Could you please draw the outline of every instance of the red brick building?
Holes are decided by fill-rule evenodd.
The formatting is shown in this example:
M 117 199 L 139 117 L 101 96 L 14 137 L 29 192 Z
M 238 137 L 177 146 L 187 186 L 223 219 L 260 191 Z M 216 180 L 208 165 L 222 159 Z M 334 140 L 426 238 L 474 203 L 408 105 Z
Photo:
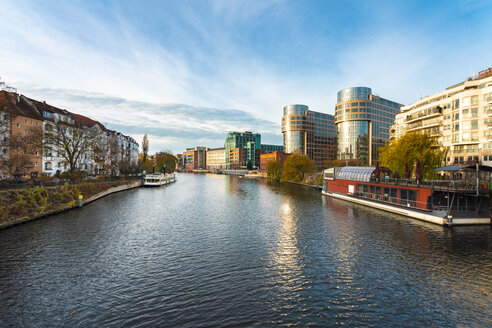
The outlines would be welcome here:
M 285 161 L 285 160 L 291 155 L 284 152 L 275 151 L 275 152 L 260 155 L 260 172 L 262 173 L 266 173 L 267 171 L 267 167 L 268 163 L 274 161 L 278 161 L 283 165 Z
M 231 170 L 234 170 L 246 168 L 247 164 L 247 149 L 245 148 L 234 148 L 229 150 L 229 166 Z

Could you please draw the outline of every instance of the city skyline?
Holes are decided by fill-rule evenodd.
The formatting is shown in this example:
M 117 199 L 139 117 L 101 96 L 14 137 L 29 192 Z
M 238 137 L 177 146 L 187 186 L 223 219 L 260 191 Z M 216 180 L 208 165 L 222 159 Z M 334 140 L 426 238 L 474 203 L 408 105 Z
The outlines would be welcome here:
M 0 17 L 0 32 L 3 42 L 0 54 L 2 80 L 15 86 L 20 93 L 93 118 L 140 141 L 145 132 L 150 136 L 152 153 L 166 148 L 178 153 L 190 145 L 222 146 L 225 134 L 231 130 L 260 132 L 265 143 L 281 144 L 281 125 L 282 107 L 291 104 L 306 104 L 315 111 L 334 114 L 337 92 L 347 87 L 368 86 L 378 94 L 406 105 L 458 82 L 490 66 L 489 56 L 492 46 L 488 40 L 492 28 L 488 22 L 492 7 L 487 1 L 421 2 L 348 2 L 232 1 L 146 3 L 142 5 L 134 2 L 62 2 L 4 1 Z

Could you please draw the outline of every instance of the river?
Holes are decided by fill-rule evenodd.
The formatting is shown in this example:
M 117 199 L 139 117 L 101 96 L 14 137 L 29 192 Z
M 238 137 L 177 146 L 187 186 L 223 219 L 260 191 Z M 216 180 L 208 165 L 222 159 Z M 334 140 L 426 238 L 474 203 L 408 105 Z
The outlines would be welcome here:
M 180 174 L 177 183 L 157 189 L 136 189 L 111 195 L 79 209 L 0 231 L 0 327 L 250 327 L 403 326 L 414 327 L 435 326 L 492 327 L 492 232 L 490 226 L 477 226 L 448 228 L 417 221 L 322 196 L 319 191 L 302 186 L 218 175 Z

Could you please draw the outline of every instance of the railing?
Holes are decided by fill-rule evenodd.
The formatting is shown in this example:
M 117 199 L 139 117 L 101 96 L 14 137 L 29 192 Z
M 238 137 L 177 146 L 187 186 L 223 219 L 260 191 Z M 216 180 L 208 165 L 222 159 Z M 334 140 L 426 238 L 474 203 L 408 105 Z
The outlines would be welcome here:
M 370 181 L 372 183 L 387 184 L 398 186 L 405 186 L 418 187 L 433 188 L 434 190 L 445 191 L 476 191 L 477 187 L 476 181 L 472 181 L 438 180 L 422 180 L 419 182 L 414 179 L 406 179 L 382 178 L 378 180 L 375 178 L 371 178 Z M 479 184 L 479 191 L 484 192 L 488 192 L 492 193 L 492 182 L 481 180 Z
M 353 196 L 360 198 L 387 204 L 395 206 L 400 206 L 402 207 L 415 209 L 423 211 L 432 211 L 429 209 L 427 209 L 428 205 L 427 203 L 414 200 L 403 199 L 386 195 L 356 191 Z

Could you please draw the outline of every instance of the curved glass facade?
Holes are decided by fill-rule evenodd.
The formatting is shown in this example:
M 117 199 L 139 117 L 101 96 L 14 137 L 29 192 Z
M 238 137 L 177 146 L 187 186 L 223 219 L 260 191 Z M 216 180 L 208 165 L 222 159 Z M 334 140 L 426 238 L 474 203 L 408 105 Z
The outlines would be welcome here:
M 297 104 L 293 104 L 295 105 L 289 105 L 285 106 L 283 110 L 284 114 L 282 115 L 293 115 L 297 114 L 304 115 L 307 110 L 308 112 L 309 108 L 309 107 L 305 105 Z
M 284 114 L 282 118 L 282 130 L 284 142 L 284 151 L 287 153 L 297 153 L 304 154 L 315 161 L 319 165 L 328 160 L 336 159 L 336 128 L 334 122 L 334 116 L 327 114 L 309 110 L 309 106 L 298 104 L 285 106 L 283 109 Z
M 394 121 L 396 113 L 400 111 L 401 104 L 373 95 L 371 89 L 366 87 L 355 87 L 341 90 L 337 94 L 337 102 L 335 110 L 335 123 L 337 127 L 338 144 L 337 155 L 338 159 L 357 159 L 362 160 L 368 165 L 377 160 L 378 154 L 378 148 L 383 145 L 389 140 L 389 134 L 390 128 Z
M 367 100 L 372 93 L 372 92 L 371 88 L 365 87 L 353 87 L 351 88 L 347 88 L 342 90 L 337 93 L 337 100 L 338 104 L 340 102 L 354 100 Z
M 369 164 L 369 144 L 370 144 L 369 127 L 370 121 L 362 121 L 349 121 L 340 123 L 337 125 L 338 131 L 338 159 L 359 159 Z
M 284 151 L 287 153 L 296 153 L 304 154 L 305 152 L 305 134 L 307 134 L 303 131 L 288 131 L 284 132 Z

